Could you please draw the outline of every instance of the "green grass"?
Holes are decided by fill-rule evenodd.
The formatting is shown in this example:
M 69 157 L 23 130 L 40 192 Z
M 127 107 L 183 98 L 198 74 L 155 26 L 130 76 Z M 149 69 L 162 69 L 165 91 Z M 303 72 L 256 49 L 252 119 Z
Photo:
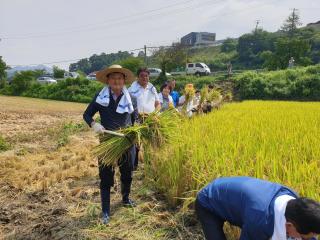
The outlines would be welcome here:
M 0 134 L 0 152 L 9 150 L 10 149 L 10 145 Z
M 71 121 L 69 122 L 64 122 L 57 127 L 48 130 L 48 135 L 55 139 L 57 143 L 57 147 L 61 147 L 66 145 L 69 141 L 69 137 L 74 134 L 82 131 L 88 128 L 87 127 L 85 124 L 86 123 L 76 123 Z

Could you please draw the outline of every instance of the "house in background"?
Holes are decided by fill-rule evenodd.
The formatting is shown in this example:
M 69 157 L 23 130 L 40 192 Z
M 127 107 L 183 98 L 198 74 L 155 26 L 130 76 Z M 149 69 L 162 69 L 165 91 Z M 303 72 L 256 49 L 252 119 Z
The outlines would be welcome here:
M 192 32 L 188 34 L 181 38 L 181 44 L 185 45 L 186 46 L 199 46 L 214 45 L 216 41 L 216 33 L 202 32 Z

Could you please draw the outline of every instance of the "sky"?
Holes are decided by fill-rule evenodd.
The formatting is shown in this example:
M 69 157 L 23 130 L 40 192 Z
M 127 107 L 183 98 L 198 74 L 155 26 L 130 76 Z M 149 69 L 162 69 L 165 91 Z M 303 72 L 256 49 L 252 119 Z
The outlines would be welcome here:
M 303 24 L 320 21 L 320 0 L 183 0 L 120 0 L 114 1 L 103 0 L 0 0 L 0 55 L 9 66 L 60 62 L 53 64 L 68 70 L 69 64 L 77 59 L 89 57 L 94 54 L 109 53 L 121 51 L 139 49 L 146 45 L 151 47 L 167 45 L 179 41 L 181 37 L 191 32 L 203 31 L 216 33 L 218 39 L 224 39 L 228 37 L 237 37 L 254 29 L 256 20 L 260 20 L 259 26 L 268 31 L 277 31 L 290 13 L 294 8 L 298 9 Z

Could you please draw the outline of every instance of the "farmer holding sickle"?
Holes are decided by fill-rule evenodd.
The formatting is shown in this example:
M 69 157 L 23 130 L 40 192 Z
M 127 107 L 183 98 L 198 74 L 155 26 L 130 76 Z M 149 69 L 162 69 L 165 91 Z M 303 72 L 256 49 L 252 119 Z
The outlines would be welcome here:
M 197 215 L 202 225 L 205 236 L 207 240 L 226 240 L 223 230 L 223 225 L 225 221 L 242 228 L 240 240 L 285 240 L 290 239 L 315 240 L 317 234 L 320 234 L 320 204 L 313 200 L 306 198 L 299 198 L 297 194 L 287 187 L 274 183 L 250 177 L 226 177 L 216 179 L 201 190 L 198 194 L 195 205 Z
M 123 68 L 119 65 L 113 65 L 98 72 L 97 71 L 96 77 L 99 81 L 106 84 L 104 88 L 97 94 L 84 112 L 83 117 L 86 122 L 96 133 L 101 134 L 106 130 L 110 130 L 112 131 L 132 125 L 131 116 L 134 112 L 133 100 L 125 86 L 125 83 L 131 83 L 134 79 L 134 75 L 130 70 Z M 110 189 L 114 184 L 114 167 L 104 165 L 99 158 L 99 165 L 100 187 L 102 210 L 103 217 L 102 218 L 104 224 L 109 223 L 110 209 Z M 129 197 L 131 187 L 133 166 L 131 154 L 131 150 L 129 150 L 119 159 L 118 163 L 121 175 L 121 187 L 122 201 L 125 206 L 133 207 L 136 205 Z M 99 112 L 101 119 L 101 124 L 92 120 L 96 112 Z

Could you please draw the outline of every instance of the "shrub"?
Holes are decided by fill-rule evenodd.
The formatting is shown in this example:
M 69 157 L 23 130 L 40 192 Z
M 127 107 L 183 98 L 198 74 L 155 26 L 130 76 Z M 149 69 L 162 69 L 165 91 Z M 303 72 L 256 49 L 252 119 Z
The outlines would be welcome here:
M 22 72 L 16 73 L 14 77 L 13 78 L 11 85 L 12 93 L 15 95 L 20 95 L 22 92 L 27 90 L 31 85 L 34 80 L 35 80 L 34 73 L 33 71 L 24 71 Z
M 5 151 L 9 149 L 10 149 L 10 144 L 6 142 L 6 141 L 0 134 L 0 153 L 1 151 Z
M 291 100 L 309 100 L 316 101 L 320 100 L 320 64 L 315 66 L 305 67 L 276 71 L 257 73 L 252 71 L 250 72 L 245 72 L 235 77 L 236 87 L 240 95 L 241 99 L 268 99 Z

